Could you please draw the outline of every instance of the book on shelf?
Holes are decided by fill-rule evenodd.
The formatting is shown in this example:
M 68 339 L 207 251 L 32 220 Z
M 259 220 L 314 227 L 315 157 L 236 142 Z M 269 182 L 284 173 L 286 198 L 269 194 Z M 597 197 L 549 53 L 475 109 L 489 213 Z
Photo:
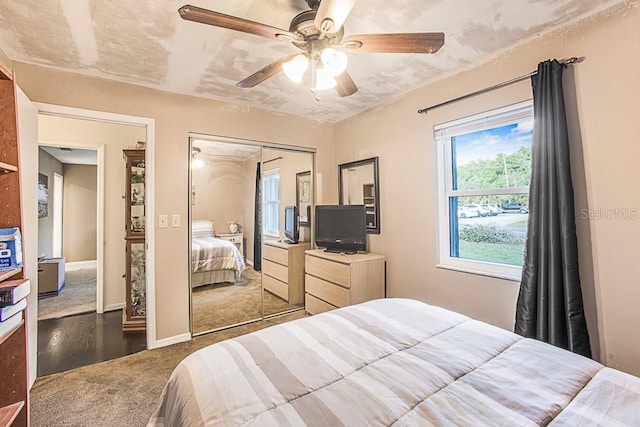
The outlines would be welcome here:
M 23 311 L 27 305 L 27 299 L 22 299 L 15 304 L 6 306 L 0 308 L 0 322 L 3 322 L 19 312 Z
M 30 282 L 26 279 L 21 279 L 17 280 L 9 280 L 0 282 L 0 307 L 15 305 L 19 301 L 25 298 L 30 292 Z
M 12 330 L 19 325 L 23 318 L 23 313 L 21 310 L 20 312 L 8 318 L 7 320 L 0 322 L 0 338 L 6 334 Z

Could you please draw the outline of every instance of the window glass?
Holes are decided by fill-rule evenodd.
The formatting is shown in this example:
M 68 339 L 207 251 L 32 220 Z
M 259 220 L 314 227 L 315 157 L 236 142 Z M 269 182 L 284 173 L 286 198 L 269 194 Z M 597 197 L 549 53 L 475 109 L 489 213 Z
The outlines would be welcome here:
M 279 236 L 279 170 L 275 169 L 267 171 L 263 174 L 263 199 L 264 203 L 263 208 L 263 233 L 274 236 Z
M 529 209 L 528 196 L 531 173 L 531 146 L 533 134 L 533 111 L 529 102 L 456 122 L 449 125 L 442 125 L 436 128 L 436 140 L 438 145 L 439 199 L 439 262 L 440 266 L 519 279 L 519 272 L 522 265 Z
M 533 120 L 528 120 L 522 122 L 510 124 L 452 137 L 452 142 L 451 146 L 453 153 L 455 175 L 457 179 L 452 189 L 461 190 L 471 190 L 493 188 L 528 186 L 530 181 L 531 165 L 531 146 L 533 130 Z

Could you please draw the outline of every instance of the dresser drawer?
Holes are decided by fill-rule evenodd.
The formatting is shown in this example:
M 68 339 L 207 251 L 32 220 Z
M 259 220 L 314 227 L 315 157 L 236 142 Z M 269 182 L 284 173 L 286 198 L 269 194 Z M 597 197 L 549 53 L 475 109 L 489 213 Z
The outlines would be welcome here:
M 288 267 L 278 264 L 269 260 L 263 260 L 262 270 L 264 274 L 275 278 L 285 283 L 289 283 L 288 277 L 289 271 Z
M 317 314 L 335 309 L 335 307 L 307 293 L 305 295 L 305 310 L 310 314 Z
M 306 288 L 306 292 L 336 307 L 343 307 L 350 304 L 350 291 L 347 289 L 342 287 L 307 274 L 305 280 Z
M 263 244 L 263 259 L 272 261 L 285 266 L 288 266 L 289 262 L 288 261 L 288 251 L 287 249 L 274 246 L 267 244 Z
M 350 287 L 350 270 L 349 265 L 343 264 L 309 255 L 306 255 L 305 260 L 305 269 L 306 273 L 333 283 L 335 283 L 348 288 Z
M 270 292 L 274 294 L 288 302 L 289 296 L 289 288 L 287 284 L 280 281 L 272 277 L 267 275 L 263 275 L 263 286 L 265 290 Z

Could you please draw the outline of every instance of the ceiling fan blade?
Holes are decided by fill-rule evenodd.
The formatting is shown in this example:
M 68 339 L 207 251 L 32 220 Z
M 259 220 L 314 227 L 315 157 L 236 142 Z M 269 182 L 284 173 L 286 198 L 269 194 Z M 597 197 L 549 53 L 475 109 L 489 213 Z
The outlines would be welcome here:
M 252 88 L 278 73 L 282 70 L 282 64 L 286 62 L 296 56 L 297 54 L 288 55 L 281 58 L 266 66 L 260 70 L 236 84 L 237 87 L 244 88 Z
M 339 31 L 357 0 L 322 0 L 317 11 L 314 23 L 315 26 L 324 33 L 333 33 Z
M 228 15 L 189 5 L 185 5 L 178 10 L 181 17 L 186 20 L 210 25 L 256 35 L 263 37 L 288 41 L 296 40 L 298 37 L 286 30 L 274 27 L 264 24 Z
M 358 88 L 346 70 L 344 72 L 334 78 L 336 79 L 337 85 L 335 88 L 337 93 L 340 97 L 344 97 L 349 96 L 357 92 Z
M 407 33 L 385 34 L 363 34 L 350 36 L 343 41 L 344 48 L 353 53 L 426 53 L 428 54 L 437 52 L 444 45 L 444 33 L 437 32 L 435 33 Z M 358 47 L 361 42 L 362 46 Z

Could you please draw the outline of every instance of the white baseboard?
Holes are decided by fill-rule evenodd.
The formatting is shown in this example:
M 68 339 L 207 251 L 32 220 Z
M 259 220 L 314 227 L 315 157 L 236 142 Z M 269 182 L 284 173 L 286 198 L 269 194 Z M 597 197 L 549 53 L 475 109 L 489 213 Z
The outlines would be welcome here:
M 122 309 L 125 307 L 125 303 L 119 303 L 115 304 L 111 304 L 104 307 L 104 310 L 105 312 L 109 311 L 113 311 Z
M 158 348 L 167 346 L 183 342 L 190 341 L 192 338 L 190 333 L 186 333 L 158 340 L 152 343 L 148 343 L 148 349 Z
M 79 270 L 85 268 L 97 268 L 97 260 L 87 260 L 87 261 L 65 262 L 65 271 L 72 271 Z

